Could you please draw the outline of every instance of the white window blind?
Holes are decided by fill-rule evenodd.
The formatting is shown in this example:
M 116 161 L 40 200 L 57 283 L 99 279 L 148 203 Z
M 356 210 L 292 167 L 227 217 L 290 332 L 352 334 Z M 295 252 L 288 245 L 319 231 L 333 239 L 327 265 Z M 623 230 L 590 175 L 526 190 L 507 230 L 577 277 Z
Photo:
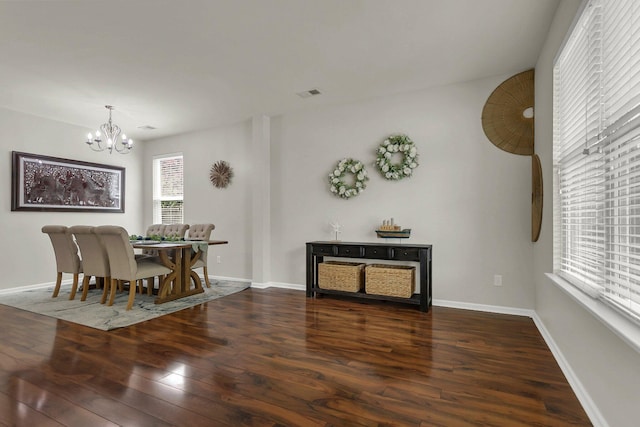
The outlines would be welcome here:
M 153 169 L 154 177 L 153 181 L 154 191 L 154 223 L 170 224 L 179 223 L 183 223 L 183 159 L 182 155 L 170 155 L 172 156 L 158 157 L 154 158 L 153 163 Z
M 556 62 L 554 69 L 554 160 L 556 192 L 555 215 L 556 250 L 554 256 L 556 272 L 591 295 L 601 298 L 640 319 L 640 3 L 636 0 L 592 0 L 587 4 Z

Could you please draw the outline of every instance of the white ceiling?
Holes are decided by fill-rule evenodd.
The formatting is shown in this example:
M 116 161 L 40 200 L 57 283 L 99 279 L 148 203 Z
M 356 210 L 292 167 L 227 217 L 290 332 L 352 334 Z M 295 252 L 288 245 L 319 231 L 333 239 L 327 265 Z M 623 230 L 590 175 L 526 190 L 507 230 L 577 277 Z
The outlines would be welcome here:
M 113 120 L 135 139 L 145 140 L 242 121 L 256 114 L 273 115 L 318 105 L 337 104 L 526 70 L 534 66 L 559 0 L 182 0 L 0 1 L 0 106 L 93 129 L 107 119 L 106 104 L 115 105 Z M 296 93 L 317 87 L 323 94 L 302 100 Z M 136 129 L 147 124 L 158 129 L 152 131 Z

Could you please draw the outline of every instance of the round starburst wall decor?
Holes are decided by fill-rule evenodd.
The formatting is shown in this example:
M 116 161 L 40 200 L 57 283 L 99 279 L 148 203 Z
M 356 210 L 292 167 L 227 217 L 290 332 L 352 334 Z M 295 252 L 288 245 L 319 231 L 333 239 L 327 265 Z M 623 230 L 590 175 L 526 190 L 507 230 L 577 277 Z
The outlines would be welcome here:
M 219 161 L 212 165 L 210 172 L 210 180 L 213 186 L 217 188 L 226 188 L 230 183 L 233 176 L 233 170 L 227 161 Z

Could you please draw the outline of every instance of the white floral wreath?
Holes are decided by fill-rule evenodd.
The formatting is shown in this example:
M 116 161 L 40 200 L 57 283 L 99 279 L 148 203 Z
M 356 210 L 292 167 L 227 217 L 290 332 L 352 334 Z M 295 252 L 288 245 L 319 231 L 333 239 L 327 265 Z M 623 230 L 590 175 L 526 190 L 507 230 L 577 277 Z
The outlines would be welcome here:
M 334 171 L 329 176 L 330 191 L 337 196 L 346 199 L 348 199 L 361 193 L 366 187 L 366 181 L 369 179 L 363 163 L 359 161 L 349 158 L 345 158 L 338 162 Z M 344 179 L 347 174 L 353 174 L 354 182 L 352 185 L 347 184 Z
M 376 165 L 386 180 L 398 180 L 412 175 L 413 171 L 418 165 L 418 158 L 417 149 L 414 142 L 406 135 L 402 134 L 393 135 L 384 140 L 378 149 L 377 154 Z M 392 163 L 393 154 L 398 152 L 402 153 L 403 157 L 401 163 Z

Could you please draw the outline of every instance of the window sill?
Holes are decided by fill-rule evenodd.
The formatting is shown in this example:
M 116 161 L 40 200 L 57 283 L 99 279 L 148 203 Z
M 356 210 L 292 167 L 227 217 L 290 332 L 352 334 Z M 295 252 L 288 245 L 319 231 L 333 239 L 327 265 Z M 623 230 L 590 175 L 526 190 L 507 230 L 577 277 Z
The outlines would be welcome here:
M 640 325 L 608 305 L 597 299 L 592 298 L 572 285 L 568 282 L 557 275 L 550 273 L 546 273 L 547 277 L 557 286 L 567 294 L 581 306 L 592 314 L 613 332 L 635 350 L 640 353 Z

